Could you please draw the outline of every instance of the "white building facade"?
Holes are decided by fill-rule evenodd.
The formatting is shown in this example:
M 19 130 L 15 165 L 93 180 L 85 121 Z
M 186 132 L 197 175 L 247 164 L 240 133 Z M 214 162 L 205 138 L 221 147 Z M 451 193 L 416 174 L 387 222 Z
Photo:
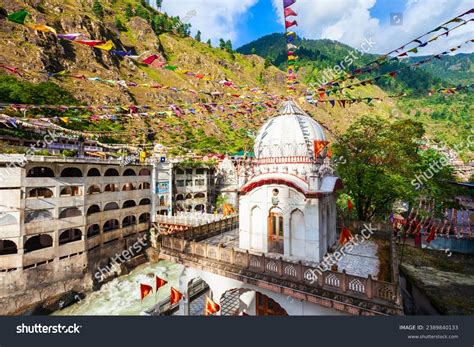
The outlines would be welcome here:
M 323 129 L 316 121 L 311 118 L 292 101 L 287 101 L 278 116 L 267 121 L 260 130 L 256 138 L 254 149 L 256 159 L 242 166 L 239 173 L 240 186 L 239 209 L 240 220 L 239 247 L 252 251 L 281 254 L 287 258 L 316 262 L 320 262 L 327 251 L 336 241 L 336 190 L 343 188 L 342 183 L 331 168 L 326 148 L 327 142 Z

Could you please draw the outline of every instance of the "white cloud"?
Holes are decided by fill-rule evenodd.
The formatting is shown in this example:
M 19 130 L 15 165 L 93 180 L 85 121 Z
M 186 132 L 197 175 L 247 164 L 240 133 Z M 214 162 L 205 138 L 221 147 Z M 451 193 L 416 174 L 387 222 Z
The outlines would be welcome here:
M 390 13 L 386 14 L 387 18 L 380 20 L 371 16 L 370 11 L 375 4 L 377 0 L 298 0 L 292 7 L 299 15 L 297 19 L 299 25 L 295 30 L 300 36 L 308 38 L 324 38 L 336 40 L 357 48 L 368 38 L 372 37 L 376 44 L 370 53 L 386 53 L 421 35 L 454 17 L 468 11 L 472 6 L 472 0 L 408 0 L 403 13 L 403 24 L 398 26 L 390 25 L 389 17 Z M 450 33 L 448 37 L 442 37 L 419 51 L 419 55 L 438 53 L 473 38 L 474 28 L 474 22 L 470 23 Z M 274 7 L 278 12 L 282 21 L 282 0 L 273 0 Z M 470 52 L 474 51 L 474 44 L 470 44 L 464 51 Z M 435 35 L 432 34 L 424 39 L 428 39 Z
M 182 20 L 191 23 L 193 34 L 199 29 L 202 33 L 202 40 L 212 39 L 214 45 L 216 45 L 219 38 L 235 40 L 238 37 L 237 26 L 243 15 L 259 0 L 164 0 L 162 10 L 173 16 L 180 16 Z

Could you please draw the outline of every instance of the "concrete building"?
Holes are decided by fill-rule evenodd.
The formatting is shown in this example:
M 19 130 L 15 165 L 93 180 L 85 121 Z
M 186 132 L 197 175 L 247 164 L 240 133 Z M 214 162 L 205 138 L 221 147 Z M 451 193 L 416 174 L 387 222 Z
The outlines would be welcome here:
M 154 176 L 152 180 L 152 184 L 154 184 L 154 205 L 153 210 L 155 211 L 155 215 L 172 215 L 172 193 L 171 188 L 173 185 L 173 164 L 168 161 L 166 157 L 162 156 L 163 157 L 156 158 L 154 164 L 153 163 Z
M 2 155 L 0 159 L 0 285 L 0 296 L 11 295 L 56 283 L 65 282 L 72 278 L 81 279 L 85 273 L 92 273 L 109 262 L 109 257 L 129 247 L 149 230 L 151 215 L 151 166 L 140 165 L 120 166 L 118 161 L 102 161 L 82 159 L 47 157 L 32 157 L 12 156 Z
M 173 164 L 173 211 L 195 211 L 212 212 L 212 206 L 215 201 L 215 169 L 212 167 L 203 166 L 191 167 L 182 164 L 182 162 L 176 161 Z

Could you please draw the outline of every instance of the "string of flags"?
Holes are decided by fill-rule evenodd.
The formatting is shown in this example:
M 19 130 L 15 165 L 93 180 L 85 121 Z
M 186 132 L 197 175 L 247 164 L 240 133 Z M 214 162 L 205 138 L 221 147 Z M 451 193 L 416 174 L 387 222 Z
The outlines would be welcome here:
M 297 48 L 293 43 L 296 39 L 296 33 L 287 29 L 298 25 L 297 20 L 291 20 L 290 17 L 296 17 L 297 13 L 289 6 L 291 6 L 296 3 L 296 0 L 283 0 L 283 4 L 285 25 L 285 35 L 287 42 L 287 75 L 286 79 L 287 87 L 287 92 L 292 95 L 296 89 L 297 79 L 295 62 L 298 60 L 298 56 L 296 56 L 295 52 Z
M 429 96 L 431 96 L 436 93 L 447 94 L 455 94 L 459 92 L 464 90 L 468 90 L 472 88 L 474 88 L 474 83 L 470 84 L 465 86 L 459 85 L 455 87 L 449 88 L 442 88 L 435 90 L 430 90 L 429 92 Z
M 404 57 L 408 57 L 408 53 L 418 53 L 418 49 L 425 47 L 432 42 L 443 36 L 448 36 L 449 33 L 465 25 L 474 20 L 474 18 L 466 20 L 462 18 L 470 14 L 474 13 L 474 8 L 446 22 L 434 29 L 385 54 L 363 66 L 355 69 L 346 74 L 324 84 L 320 88 L 330 87 L 335 83 L 342 82 L 353 79 L 359 75 L 372 72 L 374 70 L 378 70 L 383 65 L 393 61 L 398 61 Z M 423 42 L 420 39 L 432 33 L 439 31 L 440 30 L 445 30 L 445 31 Z M 461 23 L 451 28 L 446 26 L 451 23 Z M 417 46 L 407 49 L 405 48 L 413 43 Z M 394 53 L 398 53 L 395 57 L 390 55 Z
M 54 34 L 57 38 L 69 41 L 75 44 L 82 45 L 106 51 L 115 56 L 119 57 L 132 59 L 138 63 L 164 69 L 170 71 L 186 76 L 195 78 L 203 81 L 214 82 L 223 86 L 239 89 L 264 92 L 257 88 L 245 85 L 241 86 L 236 85 L 231 81 L 226 79 L 222 80 L 215 80 L 204 74 L 191 71 L 186 69 L 182 69 L 174 65 L 167 64 L 159 54 L 152 54 L 147 57 L 143 58 L 145 52 L 139 55 L 133 54 L 132 50 L 127 51 L 116 49 L 115 45 L 112 40 L 101 40 L 85 39 L 83 33 L 72 33 L 58 34 L 54 28 L 43 24 L 33 23 L 24 23 L 29 13 L 26 9 L 7 15 L 7 19 L 15 23 L 23 25 L 33 30 Z M 173 90 L 178 88 L 172 87 L 166 87 L 159 85 L 137 84 L 133 82 L 118 81 L 102 79 L 98 77 L 87 78 L 81 75 L 73 75 L 66 71 L 48 73 L 49 77 L 67 76 L 79 79 L 96 81 L 119 85 L 126 87 L 144 86 L 154 88 L 167 88 Z M 19 73 L 18 68 L 3 66 L 0 67 L 5 69 L 10 68 L 9 70 L 14 73 Z M 198 92 L 187 90 L 196 94 Z
M 404 66 L 398 69 L 390 71 L 378 76 L 360 81 L 360 82 L 344 86 L 341 86 L 341 82 L 332 82 L 331 84 L 321 88 L 315 89 L 318 91 L 321 98 L 325 95 L 329 96 L 332 93 L 336 92 L 340 92 L 345 89 L 353 89 L 354 87 L 370 85 L 378 81 L 383 78 L 396 78 L 400 72 L 416 67 L 415 68 L 432 61 L 435 59 L 441 60 L 445 56 L 450 53 L 454 52 L 458 50 L 465 45 L 469 44 L 474 42 L 474 38 L 466 41 L 455 47 L 449 49 L 433 56 L 428 57 L 416 62 L 411 63 Z M 380 68 L 378 67 L 373 69 L 371 68 L 365 69 L 365 73 L 369 73 Z M 396 57 L 390 60 L 397 60 Z M 328 87 L 332 87 L 332 89 L 327 89 Z M 349 78 L 348 80 L 353 78 Z

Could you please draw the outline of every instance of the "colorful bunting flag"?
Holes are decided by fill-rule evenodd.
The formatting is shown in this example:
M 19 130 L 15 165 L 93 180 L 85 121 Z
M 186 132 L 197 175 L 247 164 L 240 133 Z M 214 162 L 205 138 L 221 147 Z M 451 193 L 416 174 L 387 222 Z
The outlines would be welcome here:
M 144 284 L 140 284 L 140 297 L 142 301 L 146 296 L 147 296 L 153 292 L 153 288 L 149 285 Z
M 113 42 L 110 40 L 107 41 L 107 42 L 103 44 L 96 45 L 93 47 L 99 49 L 103 50 L 110 51 L 114 46 Z
M 29 15 L 29 12 L 23 9 L 21 10 L 8 15 L 7 18 L 9 21 L 14 22 L 18 24 L 22 24 L 23 25 L 25 21 L 27 15 Z
M 170 301 L 171 305 L 178 303 L 183 297 L 183 294 L 177 290 L 175 288 L 171 287 L 170 292 Z

